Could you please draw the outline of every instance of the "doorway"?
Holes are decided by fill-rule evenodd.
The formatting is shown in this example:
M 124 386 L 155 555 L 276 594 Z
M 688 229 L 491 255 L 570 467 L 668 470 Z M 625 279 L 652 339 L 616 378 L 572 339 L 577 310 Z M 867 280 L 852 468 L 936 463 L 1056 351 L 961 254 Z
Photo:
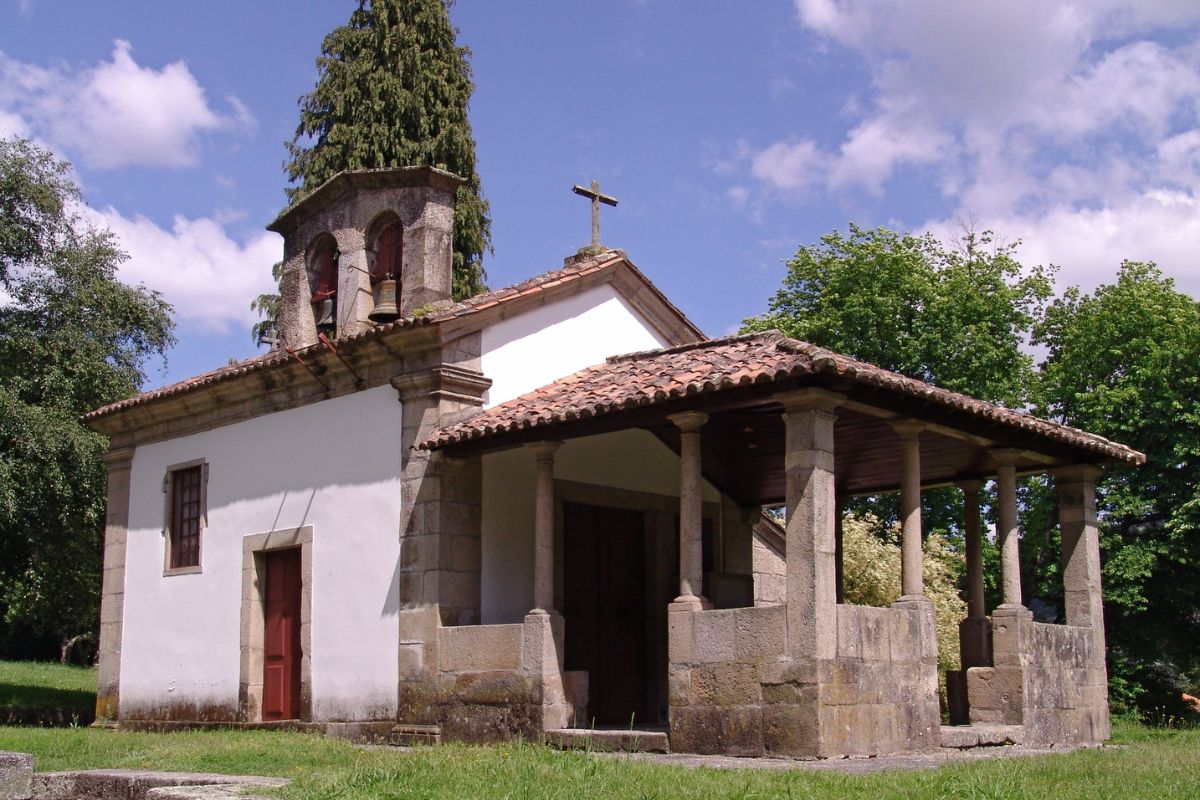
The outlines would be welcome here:
M 588 714 L 595 724 L 627 727 L 649 721 L 647 702 L 647 671 L 645 617 L 645 513 L 638 511 L 565 502 L 563 506 L 563 601 L 565 624 L 565 669 L 588 671 L 589 678 Z
M 263 612 L 264 616 L 263 643 L 263 692 L 262 717 L 263 721 L 298 719 L 301 715 L 301 593 L 302 585 L 300 548 L 268 551 L 263 558 Z

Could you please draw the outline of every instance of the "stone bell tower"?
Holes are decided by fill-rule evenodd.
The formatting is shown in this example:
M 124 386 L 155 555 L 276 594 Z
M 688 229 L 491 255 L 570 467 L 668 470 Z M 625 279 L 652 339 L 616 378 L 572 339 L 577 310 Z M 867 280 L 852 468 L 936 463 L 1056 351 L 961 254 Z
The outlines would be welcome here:
M 266 228 L 284 236 L 284 262 L 278 330 L 282 344 L 293 350 L 317 344 L 320 331 L 332 339 L 355 335 L 398 317 L 411 317 L 416 311 L 451 303 L 453 198 L 463 178 L 429 166 L 342 172 L 284 211 Z M 388 281 L 395 281 L 395 311 L 390 310 Z

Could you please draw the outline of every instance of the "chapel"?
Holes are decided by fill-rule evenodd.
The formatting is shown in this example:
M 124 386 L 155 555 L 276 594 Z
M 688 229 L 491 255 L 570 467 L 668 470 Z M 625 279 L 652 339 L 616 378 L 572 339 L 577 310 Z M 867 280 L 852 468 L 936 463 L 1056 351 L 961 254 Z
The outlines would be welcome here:
M 531 740 L 696 753 L 825 757 L 922 751 L 945 746 L 1102 742 L 1110 733 L 1095 485 L 1104 467 L 1142 464 L 1144 455 L 1095 435 L 929 385 L 774 332 L 708 339 L 622 251 L 594 243 L 549 273 L 459 302 L 451 300 L 453 197 L 462 179 L 431 167 L 342 172 L 269 224 L 285 240 L 278 345 L 268 353 L 97 409 L 83 420 L 110 439 L 97 716 L 103 724 L 156 729 L 217 725 L 296 727 L 385 742 Z M 963 663 L 946 677 L 946 708 L 940 700 L 934 606 L 924 594 L 921 491 L 948 485 L 963 492 L 969 612 L 959 623 Z M 842 597 L 841 516 L 848 498 L 898 492 L 902 511 L 902 597 L 887 609 L 847 604 Z M 1065 605 L 1060 625 L 1040 621 L 1021 603 L 1017 477 L 1045 473 L 1057 488 Z M 995 481 L 1003 604 L 985 605 L 979 491 Z

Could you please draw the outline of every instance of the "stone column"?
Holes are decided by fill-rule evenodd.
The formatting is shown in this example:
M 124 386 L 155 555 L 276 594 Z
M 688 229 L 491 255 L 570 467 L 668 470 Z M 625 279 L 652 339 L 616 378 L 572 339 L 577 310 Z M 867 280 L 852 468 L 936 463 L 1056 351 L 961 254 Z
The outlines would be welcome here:
M 835 600 L 839 604 L 844 603 L 844 542 L 843 519 L 845 503 L 844 497 L 839 492 L 835 506 Z
M 480 595 L 482 467 L 481 457 L 452 458 L 441 452 L 413 449 L 439 427 L 480 404 L 491 382 L 477 371 L 444 363 L 428 368 L 403 373 L 391 379 L 402 403 L 401 462 L 401 504 L 399 531 L 401 541 L 399 587 L 399 660 L 398 721 L 426 725 L 437 722 L 438 631 L 439 627 L 480 623 Z
M 561 442 L 547 441 L 528 444 L 536 459 L 536 485 L 534 541 L 534 584 L 533 591 L 534 607 L 530 614 L 546 614 L 557 613 L 554 608 L 554 487 L 553 482 L 554 454 L 561 446 Z
M 843 399 L 841 395 L 819 389 L 804 389 L 779 396 L 785 423 L 786 529 L 785 552 L 787 580 L 787 652 L 795 659 L 833 659 L 836 655 L 837 634 L 835 525 L 836 495 L 834 480 L 834 410 Z
M 369 267 L 363 230 L 348 228 L 335 232 L 339 250 L 338 273 L 337 325 L 336 334 L 339 339 L 366 331 L 373 326 L 369 319 L 369 315 L 373 308 L 373 298 L 369 274 Z
M 123 628 L 123 611 L 130 494 L 130 477 L 134 448 L 123 447 L 108 450 L 103 456 L 107 471 L 107 496 L 100 617 L 99 660 L 96 706 L 96 724 L 116 723 L 119 713 L 119 683 Z
M 1002 577 L 1002 600 L 1004 606 L 1023 608 L 1021 590 L 1015 465 L 1020 452 L 1012 448 L 993 451 L 993 458 L 997 467 L 997 497 L 998 505 L 997 540 L 1001 555 Z
M 1082 676 L 1077 673 L 1070 675 L 1075 679 L 1072 688 L 1081 698 L 1079 714 L 1082 718 L 1072 722 L 1080 728 L 1087 728 L 1095 742 L 1107 739 L 1111 733 L 1107 695 L 1106 644 L 1102 598 L 1101 563 L 1095 500 L 1096 483 L 1101 470 L 1090 465 L 1077 465 L 1056 470 L 1052 473 L 1056 483 L 1060 512 L 1065 618 L 1068 626 L 1077 626 L 1089 629 L 1091 634 L 1090 667 Z
M 1099 538 L 1095 504 L 1095 486 L 1100 470 L 1088 464 L 1054 470 L 1053 475 L 1056 481 L 1060 510 L 1065 616 L 1068 625 L 1092 628 L 1102 651 L 1104 648 L 1104 635 Z
M 924 596 L 921 508 L 920 446 L 919 435 L 925 425 L 915 420 L 901 420 L 892 423 L 900 439 L 901 465 L 902 574 L 902 599 Z
M 536 725 L 542 730 L 560 729 L 571 725 L 573 710 L 568 701 L 563 681 L 564 637 L 565 632 L 564 619 L 554 607 L 554 526 L 555 518 L 553 474 L 555 453 L 561 446 L 561 442 L 545 441 L 528 444 L 536 459 L 535 525 L 534 534 L 534 607 L 524 618 L 523 646 L 523 667 L 535 686 L 535 705 L 530 709 Z
M 959 625 L 961 661 L 963 669 L 991 665 L 991 625 L 986 616 L 983 576 L 981 523 L 979 498 L 982 482 L 978 480 L 970 480 L 959 483 L 963 496 L 963 523 L 965 536 L 968 594 L 968 616 Z
M 707 603 L 703 594 L 702 510 L 702 489 L 700 429 L 708 419 L 708 414 L 692 411 L 675 414 L 668 417 L 680 430 L 680 594 L 675 603 L 704 607 Z

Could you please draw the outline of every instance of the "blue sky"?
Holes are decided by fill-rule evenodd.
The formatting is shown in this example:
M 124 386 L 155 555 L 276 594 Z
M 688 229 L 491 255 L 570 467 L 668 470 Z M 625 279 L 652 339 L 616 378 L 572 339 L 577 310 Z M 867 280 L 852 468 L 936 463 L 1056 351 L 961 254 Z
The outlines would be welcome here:
M 1021 261 L 1059 265 L 1059 283 L 1093 287 L 1112 278 L 1122 258 L 1156 260 L 1187 292 L 1200 295 L 1200 3 L 1163 1 L 917 0 L 612 0 L 608 2 L 458 0 L 451 15 L 471 50 L 476 87 L 471 113 L 484 192 L 491 203 L 495 251 L 485 262 L 490 286 L 500 287 L 556 267 L 590 237 L 589 208 L 569 187 L 596 178 L 621 204 L 602 213 L 602 240 L 630 256 L 710 336 L 732 332 L 743 318 L 763 311 L 796 247 L 851 222 L 955 236 L 964 221 L 1022 243 Z M 74 163 L 94 220 L 113 229 L 130 255 L 121 277 L 159 289 L 175 305 L 179 344 L 148 382 L 157 386 L 252 354 L 250 299 L 271 285 L 269 269 L 281 252 L 280 239 L 262 229 L 284 206 L 284 145 L 297 126 L 297 99 L 312 88 L 321 38 L 348 17 L 354 3 L 331 0 L 179 3 L 0 0 L 0 134 L 32 136 Z

